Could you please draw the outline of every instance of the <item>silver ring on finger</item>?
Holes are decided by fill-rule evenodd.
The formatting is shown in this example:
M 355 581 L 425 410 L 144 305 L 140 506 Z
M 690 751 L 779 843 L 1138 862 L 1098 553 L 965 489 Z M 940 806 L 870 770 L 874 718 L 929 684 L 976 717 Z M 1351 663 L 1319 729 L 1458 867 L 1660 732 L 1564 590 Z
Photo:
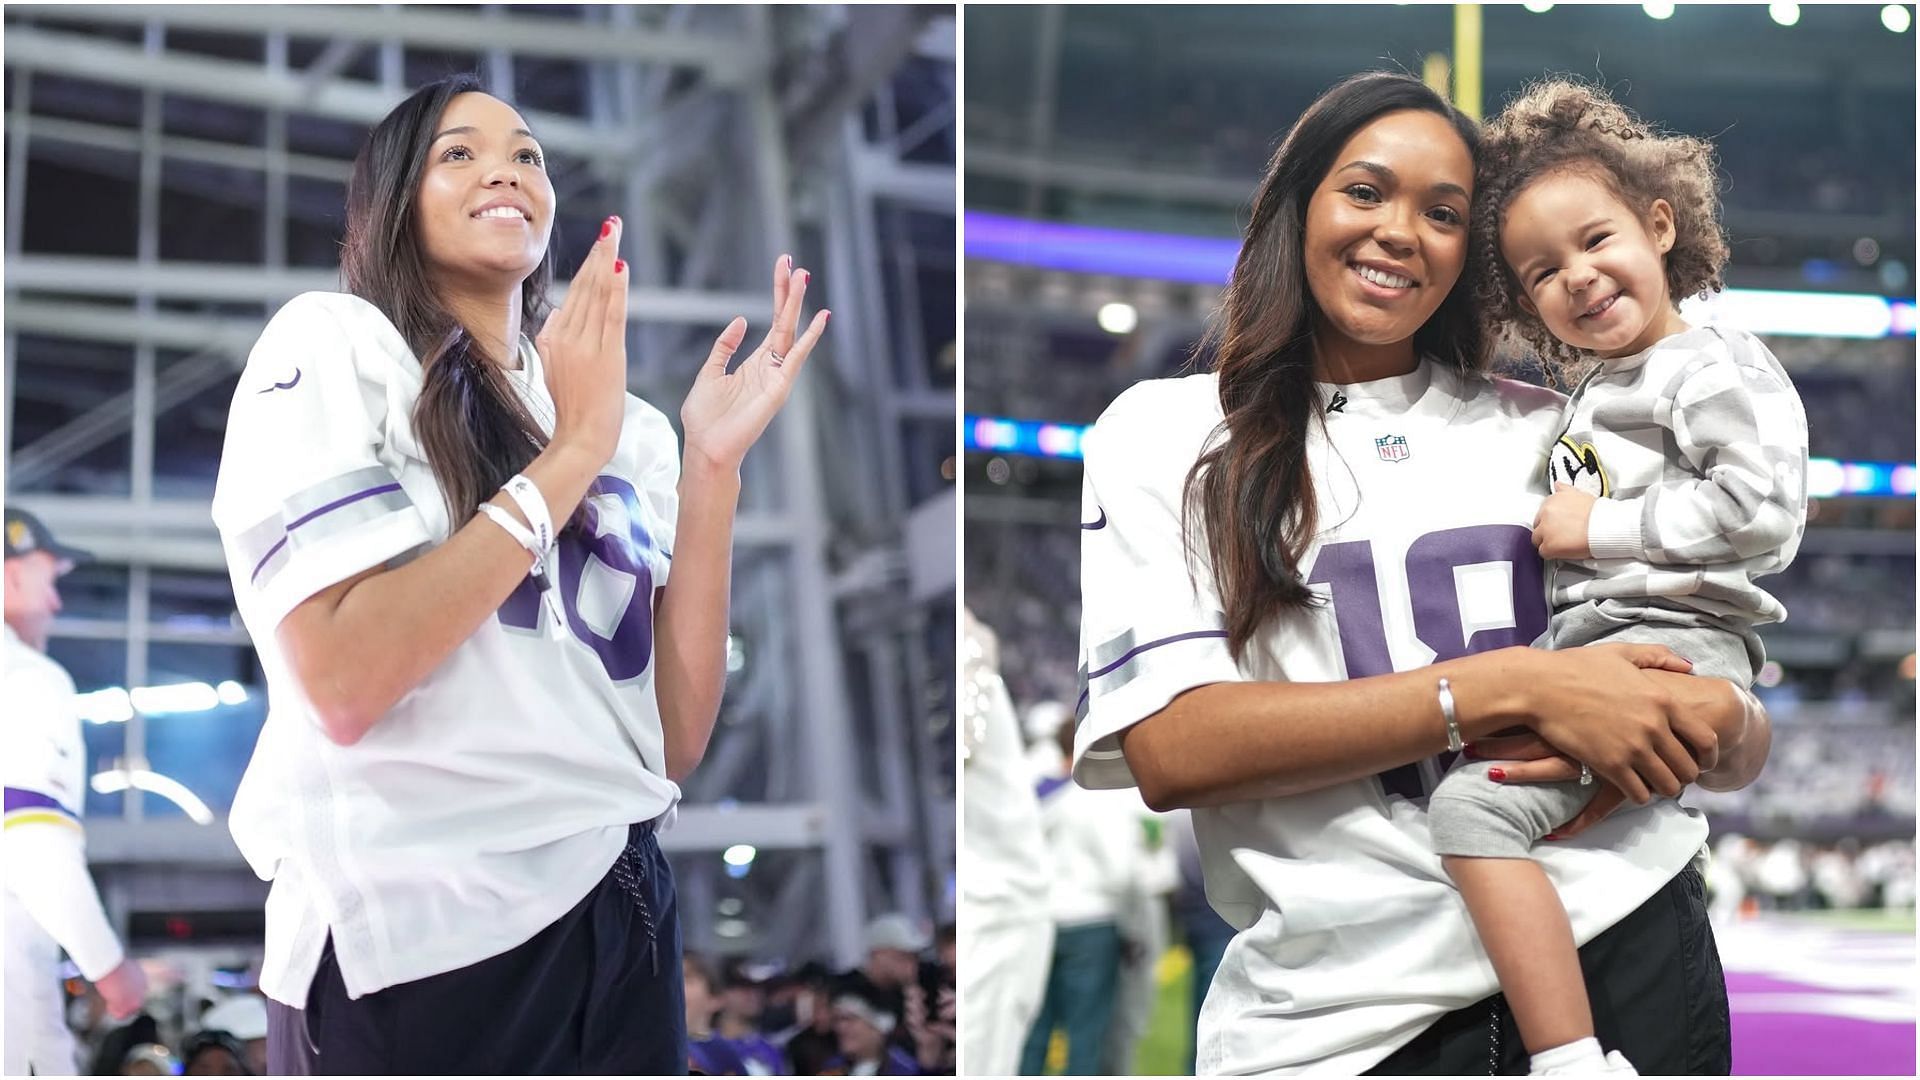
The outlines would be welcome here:
M 1582 763 L 1579 779 L 1579 784 L 1583 786 L 1589 786 L 1593 784 L 1594 780 L 1594 775 L 1589 765 Z
M 768 355 L 772 366 L 777 368 L 783 366 L 785 361 L 785 356 L 769 348 Z

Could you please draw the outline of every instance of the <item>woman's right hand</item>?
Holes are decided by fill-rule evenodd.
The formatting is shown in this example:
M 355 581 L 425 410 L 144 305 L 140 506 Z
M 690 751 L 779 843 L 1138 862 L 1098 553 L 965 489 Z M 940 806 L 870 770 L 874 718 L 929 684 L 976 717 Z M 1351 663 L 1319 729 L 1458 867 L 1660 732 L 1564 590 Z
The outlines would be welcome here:
M 575 447 L 591 456 L 596 468 L 612 458 L 624 419 L 627 382 L 626 331 L 629 273 L 616 254 L 623 227 L 619 217 L 610 217 L 577 273 L 560 308 L 550 316 L 535 339 L 556 413 L 553 444 Z
M 1656 795 L 1674 797 L 1702 771 L 1691 748 L 1716 746 L 1717 738 L 1705 721 L 1684 711 L 1675 698 L 1644 673 L 1647 668 L 1686 673 L 1692 664 L 1663 646 L 1647 644 L 1590 645 L 1541 655 L 1539 660 L 1553 665 L 1532 688 L 1529 727 L 1567 757 L 1585 764 L 1635 802 L 1644 805 Z

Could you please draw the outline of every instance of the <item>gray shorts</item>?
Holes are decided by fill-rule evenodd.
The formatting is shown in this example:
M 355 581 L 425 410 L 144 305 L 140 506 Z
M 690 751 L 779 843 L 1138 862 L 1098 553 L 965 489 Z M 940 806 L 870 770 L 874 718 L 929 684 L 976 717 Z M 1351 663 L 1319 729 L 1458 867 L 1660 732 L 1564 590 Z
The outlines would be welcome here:
M 1601 643 L 1643 643 L 1663 645 L 1693 662 L 1693 674 L 1722 677 L 1748 688 L 1765 657 L 1759 637 L 1750 626 L 1717 620 L 1691 609 L 1679 609 L 1643 602 L 1603 599 L 1566 607 L 1553 613 L 1547 631 L 1533 644 L 1537 647 L 1558 650 Z
M 1448 773 L 1431 795 L 1428 806 L 1433 848 L 1437 854 L 1524 859 L 1533 843 L 1573 818 L 1593 796 L 1596 787 L 1572 782 L 1505 785 L 1486 779 L 1493 762 L 1467 760 Z M 1603 599 L 1556 611 L 1536 646 L 1557 650 L 1600 643 L 1647 643 L 1664 645 L 1693 662 L 1694 675 L 1727 678 L 1745 689 L 1765 657 L 1754 631 L 1699 624 L 1700 614 Z

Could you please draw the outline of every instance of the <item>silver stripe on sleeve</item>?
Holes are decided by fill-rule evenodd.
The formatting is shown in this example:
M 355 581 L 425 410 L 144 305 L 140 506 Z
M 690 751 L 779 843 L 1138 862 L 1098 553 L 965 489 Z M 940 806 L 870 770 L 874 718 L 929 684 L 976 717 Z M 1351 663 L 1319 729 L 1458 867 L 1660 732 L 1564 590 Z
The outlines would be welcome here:
M 1158 648 L 1184 641 L 1202 638 L 1223 638 L 1227 636 L 1224 613 L 1214 612 L 1197 621 L 1201 625 L 1196 629 L 1140 643 L 1136 631 L 1131 628 L 1092 648 L 1083 680 L 1089 691 L 1097 680 L 1100 692 L 1105 693 L 1126 685 L 1139 677 L 1150 663 L 1149 658 Z
M 397 480 L 389 470 L 382 466 L 376 465 L 351 471 L 317 483 L 294 494 L 283 502 L 282 515 L 290 530 L 302 528 L 310 517 L 318 521 L 318 512 L 326 510 L 329 506 L 359 493 L 397 484 Z M 403 504 L 410 505 L 402 495 Z
M 330 539 L 389 514 L 412 507 L 412 503 L 391 473 L 382 466 L 370 466 L 324 480 L 295 493 L 283 502 L 281 510 L 244 531 L 236 540 L 236 553 L 251 563 L 250 579 L 256 587 L 265 587 L 291 559 L 291 551 Z

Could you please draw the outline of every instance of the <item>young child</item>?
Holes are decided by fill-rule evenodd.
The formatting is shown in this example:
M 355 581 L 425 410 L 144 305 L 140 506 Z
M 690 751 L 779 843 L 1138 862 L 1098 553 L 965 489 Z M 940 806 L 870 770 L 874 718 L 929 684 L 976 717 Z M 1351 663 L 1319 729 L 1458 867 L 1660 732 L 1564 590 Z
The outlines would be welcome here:
M 1749 685 L 1764 655 L 1753 626 L 1785 618 L 1783 606 L 1753 582 L 1788 565 L 1804 531 L 1807 437 L 1804 411 L 1785 372 L 1759 339 L 1736 329 L 1688 326 L 1676 309 L 1679 298 L 1719 288 L 1727 251 L 1717 218 L 1712 147 L 1703 140 L 1657 133 L 1596 89 L 1554 80 L 1533 86 L 1486 129 L 1473 223 L 1479 298 L 1495 327 L 1512 330 L 1552 366 L 1598 361 L 1566 405 L 1566 428 L 1547 461 L 1550 486 L 1533 538 L 1543 558 L 1553 559 L 1550 627 L 1538 644 L 1556 649 L 1603 642 L 1659 642 L 1692 661 L 1694 674 Z M 1577 782 L 1501 786 L 1491 781 L 1488 762 L 1470 762 L 1448 774 L 1429 802 L 1434 845 L 1467 904 L 1538 1074 L 1636 1071 L 1617 1050 L 1602 1056 L 1568 919 L 1544 871 L 1526 856 L 1532 844 L 1575 816 L 1596 792 L 1588 767 Z

